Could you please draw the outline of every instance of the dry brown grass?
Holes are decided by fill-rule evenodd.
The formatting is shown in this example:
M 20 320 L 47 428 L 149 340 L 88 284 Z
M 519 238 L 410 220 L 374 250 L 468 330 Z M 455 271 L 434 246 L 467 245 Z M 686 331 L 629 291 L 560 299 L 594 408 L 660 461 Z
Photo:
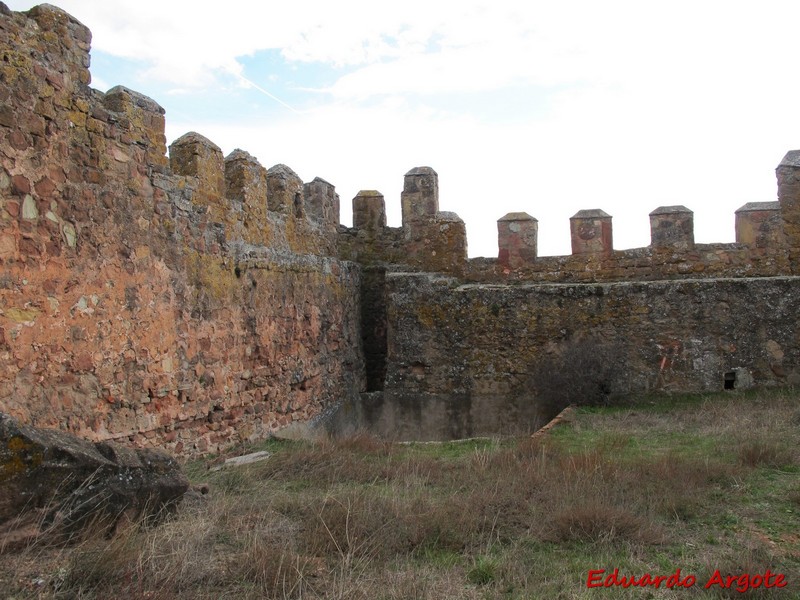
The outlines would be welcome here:
M 625 541 L 649 543 L 658 543 L 664 536 L 653 530 L 652 523 L 647 519 L 631 512 L 626 508 L 595 502 L 588 501 L 583 504 L 573 505 L 555 513 L 552 518 L 551 528 L 553 541 L 561 542 L 568 541 L 588 542 L 589 543 Z
M 146 598 L 153 599 L 292 598 L 337 599 L 590 597 L 580 583 L 587 569 L 610 565 L 642 572 L 670 571 L 673 565 L 704 572 L 709 569 L 796 569 L 790 550 L 782 551 L 783 563 L 768 558 L 778 556 L 759 509 L 767 492 L 747 478 L 778 466 L 787 472 L 787 488 L 776 488 L 775 497 L 796 508 L 800 491 L 790 477 L 798 435 L 785 426 L 785 419 L 750 413 L 722 402 L 698 409 L 679 405 L 674 416 L 638 409 L 582 415 L 573 428 L 542 439 L 435 446 L 391 445 L 364 435 L 338 442 L 275 445 L 269 461 L 197 476 L 211 485 L 212 493 L 185 506 L 178 515 L 157 527 L 129 530 L 111 540 L 95 539 L 64 549 L 33 547 L 0 565 L 0 584 L 16 598 Z M 792 512 L 787 512 L 769 525 L 792 534 Z M 781 426 L 780 443 L 765 444 L 764 430 Z M 779 414 L 796 409 L 790 400 L 778 397 L 774 408 Z M 749 562 L 737 563 L 738 549 Z M 747 428 L 735 424 L 737 412 Z
M 779 468 L 788 465 L 792 465 L 795 461 L 793 449 L 787 448 L 784 443 L 771 439 L 761 438 L 743 440 L 738 450 L 739 461 L 744 465 L 750 467 L 756 467 L 763 466 Z

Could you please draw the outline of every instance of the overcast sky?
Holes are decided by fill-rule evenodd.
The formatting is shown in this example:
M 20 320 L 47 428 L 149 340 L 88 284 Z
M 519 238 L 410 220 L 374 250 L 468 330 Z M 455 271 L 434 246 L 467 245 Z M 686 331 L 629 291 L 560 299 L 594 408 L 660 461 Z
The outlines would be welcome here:
M 613 216 L 616 249 L 649 245 L 649 213 L 658 206 L 682 204 L 694 211 L 697 242 L 733 242 L 734 211 L 747 202 L 776 200 L 775 168 L 787 150 L 800 148 L 800 79 L 796 59 L 800 1 L 746 1 L 491 0 L 317 1 L 51 0 L 92 29 L 92 86 L 104 91 L 120 83 L 152 97 L 166 109 L 168 143 L 188 131 L 197 131 L 218 144 L 226 155 L 237 147 L 252 153 L 265 167 L 284 162 L 308 182 L 318 175 L 335 185 L 342 201 L 342 223 L 351 224 L 351 200 L 360 189 L 376 189 L 385 194 L 390 225 L 400 226 L 400 196 L 404 173 L 415 166 L 431 166 L 439 173 L 440 209 L 457 212 L 467 223 L 470 256 L 497 256 L 496 221 L 508 212 L 524 211 L 539 219 L 539 255 L 569 254 L 569 217 L 580 209 L 601 208 Z M 27 10 L 35 2 L 4 0 L 13 10 Z

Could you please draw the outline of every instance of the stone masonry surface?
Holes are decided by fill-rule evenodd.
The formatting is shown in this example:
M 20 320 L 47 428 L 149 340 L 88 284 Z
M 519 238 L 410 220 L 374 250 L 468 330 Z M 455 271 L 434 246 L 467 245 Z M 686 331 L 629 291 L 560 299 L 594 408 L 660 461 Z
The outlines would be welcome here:
M 800 383 L 797 315 L 800 310 L 799 279 L 790 277 L 604 283 L 600 284 L 529 284 L 523 285 L 465 284 L 456 279 L 429 274 L 397 273 L 387 276 L 389 347 L 383 403 L 372 400 L 367 415 L 371 426 L 387 436 L 402 430 L 402 438 L 435 439 L 527 431 L 553 416 L 540 414 L 526 387 L 532 368 L 542 357 L 559 350 L 573 339 L 589 339 L 620 349 L 613 358 L 625 366 L 625 392 L 722 390 L 726 373 L 742 368 L 759 384 Z M 414 409 L 428 412 L 425 419 L 413 419 Z M 420 408 L 420 398 L 428 399 L 428 408 Z
M 364 386 L 359 334 L 359 268 L 335 257 L 339 202 L 330 185 L 318 179 L 306 190 L 293 171 L 281 166 L 268 171 L 241 150 L 224 159 L 216 146 L 198 134 L 188 134 L 172 144 L 171 165 L 166 156 L 163 110 L 153 101 L 121 86 L 104 94 L 89 88 L 89 31 L 68 14 L 47 4 L 19 14 L 0 5 L 0 159 L 0 308 L 0 409 L 29 424 L 69 430 L 91 440 L 117 439 L 143 446 L 156 445 L 189 455 L 264 435 L 293 421 L 309 419 L 333 403 L 359 393 Z
M 438 175 L 431 167 L 413 167 L 404 176 L 401 227 L 387 227 L 384 197 L 378 190 L 363 190 L 353 200 L 353 228 L 339 225 L 339 198 L 333 185 L 319 178 L 305 184 L 288 165 L 263 166 L 247 151 L 236 149 L 226 157 L 216 143 L 192 131 L 166 146 L 164 110 L 153 100 L 120 85 L 104 93 L 89 87 L 90 32 L 72 16 L 48 4 L 18 14 L 0 3 L 0 410 L 27 424 L 67 430 L 94 441 L 114 439 L 140 446 L 159 446 L 186 455 L 213 451 L 336 411 L 347 427 L 364 426 L 392 437 L 440 438 L 531 429 L 541 414 L 536 400 L 519 386 L 538 359 L 571 340 L 589 337 L 616 342 L 623 350 L 629 391 L 721 389 L 736 373 L 740 384 L 773 385 L 799 383 L 800 151 L 789 152 L 777 168 L 778 202 L 750 202 L 737 211 L 735 244 L 695 244 L 691 209 L 681 205 L 658 207 L 650 213 L 652 245 L 622 252 L 613 248 L 613 217 L 597 207 L 581 210 L 569 220 L 572 256 L 538 257 L 538 221 L 523 207 L 498 219 L 498 258 L 468 259 L 465 223 L 454 213 L 440 210 Z

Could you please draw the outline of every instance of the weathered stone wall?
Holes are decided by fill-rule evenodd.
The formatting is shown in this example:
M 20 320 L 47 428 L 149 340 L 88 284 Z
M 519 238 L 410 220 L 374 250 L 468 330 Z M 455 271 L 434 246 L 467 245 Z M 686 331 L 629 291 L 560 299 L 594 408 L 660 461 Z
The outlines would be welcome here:
M 445 273 L 478 283 L 549 282 L 568 283 L 728 277 L 765 277 L 790 274 L 794 239 L 783 232 L 791 230 L 795 203 L 793 188 L 785 182 L 796 176 L 784 160 L 779 170 L 783 201 L 779 202 L 748 203 L 736 212 L 736 243 L 698 244 L 694 243 L 693 212 L 682 206 L 659 207 L 650 214 L 652 242 L 648 247 L 625 250 L 613 249 L 612 217 L 599 209 L 579 211 L 570 221 L 573 253 L 567 256 L 537 256 L 538 221 L 525 212 L 510 213 L 498 219 L 498 258 L 467 259 L 465 225 L 454 213 L 438 211 L 438 186 L 435 172 L 428 168 L 416 168 L 405 175 L 406 187 L 415 191 L 403 193 L 404 224 L 398 228 L 386 226 L 384 197 L 375 190 L 362 191 L 353 200 L 354 227 L 340 229 L 337 248 L 342 256 L 365 265 L 394 265 L 396 269 Z M 432 179 L 424 189 L 417 184 L 417 179 Z
M 353 396 L 365 386 L 360 342 L 359 267 L 336 258 L 338 199 L 332 186 L 319 179 L 305 185 L 283 164 L 266 171 L 246 152 L 236 151 L 226 159 L 212 142 L 193 132 L 175 141 L 167 160 L 163 109 L 150 99 L 120 86 L 104 94 L 88 87 L 90 31 L 67 14 L 49 5 L 14 14 L 0 3 L 0 265 L 0 410 L 31 424 L 69 430 L 89 439 L 122 439 L 141 445 L 159 445 L 184 453 L 201 452 L 267 433 L 296 420 L 307 420 L 335 402 Z
M 570 341 L 588 336 L 620 343 L 630 391 L 720 389 L 731 375 L 762 385 L 800 382 L 796 325 L 800 255 L 800 158 L 791 151 L 777 169 L 779 202 L 747 204 L 737 212 L 736 244 L 695 244 L 692 212 L 684 206 L 659 207 L 650 213 L 652 242 L 648 248 L 614 251 L 612 217 L 599 209 L 581 210 L 570 221 L 572 256 L 538 257 L 538 221 L 524 212 L 509 213 L 498 221 L 498 258 L 468 260 L 465 226 L 455 213 L 439 211 L 438 176 L 430 167 L 416 167 L 404 175 L 401 228 L 387 228 L 383 195 L 375 191 L 362 191 L 353 201 L 354 227 L 339 226 L 339 198 L 333 185 L 318 178 L 306 184 L 285 164 L 266 169 L 249 153 L 237 149 L 225 158 L 219 146 L 193 131 L 166 147 L 163 110 L 156 102 L 122 86 L 102 93 L 88 87 L 90 31 L 66 13 L 47 5 L 16 14 L 0 3 L 0 408 L 29 424 L 69 430 L 94 440 L 117 439 L 191 454 L 266 435 L 292 422 L 309 420 L 342 400 L 353 410 L 350 418 L 392 437 L 437 438 L 527 430 L 543 415 L 523 384 L 537 360 Z
M 430 439 L 504 433 L 535 428 L 541 416 L 536 398 L 530 396 L 535 363 L 575 339 L 599 340 L 617 349 L 613 358 L 625 366 L 624 392 L 723 390 L 726 375 L 740 378 L 738 385 L 795 384 L 800 383 L 800 348 L 797 343 L 797 316 L 800 306 L 800 278 L 790 277 L 605 283 L 601 284 L 539 284 L 529 285 L 464 284 L 457 279 L 427 274 L 393 273 L 387 275 L 388 348 L 384 392 L 363 397 L 362 408 L 364 423 L 383 434 L 409 439 Z
M 612 217 L 600 209 L 582 210 L 570 219 L 573 252 L 570 256 L 538 257 L 538 220 L 524 212 L 509 213 L 498 220 L 498 258 L 465 260 L 459 237 L 435 226 L 438 213 L 438 183 L 433 169 L 417 168 L 407 173 L 403 197 L 403 227 L 386 228 L 384 198 L 378 191 L 363 191 L 354 200 L 354 228 L 340 230 L 339 251 L 367 266 L 370 273 L 362 291 L 362 333 L 367 356 L 368 391 L 350 411 L 361 424 L 383 435 L 408 439 L 432 439 L 527 431 L 548 416 L 532 393 L 537 384 L 531 377 L 539 360 L 576 339 L 607 339 L 622 349 L 628 392 L 718 390 L 727 385 L 800 383 L 794 327 L 798 281 L 791 279 L 796 242 L 790 232 L 798 202 L 796 153 L 789 153 L 778 169 L 780 202 L 748 203 L 736 212 L 736 243 L 695 244 L 692 211 L 683 206 L 661 206 L 650 213 L 652 243 L 648 247 L 620 251 L 613 248 Z
M 667 279 L 733 277 L 767 277 L 790 273 L 789 262 L 785 249 L 779 246 L 753 247 L 740 243 L 719 243 L 715 244 L 698 244 L 689 250 L 664 249 L 652 246 L 627 250 L 616 250 L 606 254 L 575 254 L 564 256 L 538 257 L 534 260 L 511 267 L 496 259 L 474 259 L 469 261 L 464 270 L 464 279 L 473 282 L 496 283 L 556 282 L 561 283 L 627 281 L 647 281 Z
M 792 273 L 796 274 L 800 273 L 800 150 L 795 150 L 787 153 L 776 169 L 778 184 L 778 196 L 782 220 L 783 236 L 789 249 Z

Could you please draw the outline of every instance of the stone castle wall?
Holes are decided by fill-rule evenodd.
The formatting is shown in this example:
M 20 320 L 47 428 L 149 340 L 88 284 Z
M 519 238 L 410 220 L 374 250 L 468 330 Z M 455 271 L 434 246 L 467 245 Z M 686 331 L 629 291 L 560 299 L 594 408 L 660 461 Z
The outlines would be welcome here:
M 294 421 L 306 421 L 336 402 L 359 393 L 364 386 L 359 327 L 360 268 L 337 258 L 338 199 L 332 186 L 319 179 L 305 185 L 287 166 L 264 169 L 249 154 L 237 150 L 225 159 L 213 142 L 190 132 L 172 144 L 167 159 L 163 109 L 150 99 L 120 86 L 104 94 L 89 88 L 89 31 L 66 13 L 45 5 L 24 14 L 11 12 L 0 4 L 0 267 L 0 408 L 27 423 L 70 430 L 90 439 L 121 439 L 140 445 L 161 445 L 182 453 L 202 452 L 266 434 Z
M 737 210 L 735 244 L 695 244 L 692 212 L 684 206 L 659 207 L 650 214 L 652 243 L 644 249 L 614 250 L 612 217 L 599 209 L 581 210 L 570 221 L 572 255 L 539 258 L 537 219 L 521 211 L 498 219 L 498 258 L 468 260 L 466 228 L 457 214 L 439 211 L 438 176 L 430 167 L 416 167 L 404 175 L 401 227 L 387 227 L 384 197 L 376 190 L 361 191 L 353 200 L 353 227 L 339 225 L 339 198 L 333 185 L 319 178 L 306 184 L 285 164 L 266 169 L 249 153 L 238 149 L 226 157 L 212 141 L 192 131 L 166 147 L 163 110 L 155 101 L 120 86 L 103 93 L 89 88 L 89 31 L 68 14 L 47 4 L 19 14 L 0 5 L 0 410 L 31 424 L 70 430 L 91 439 L 118 439 L 193 454 L 264 436 L 291 423 L 308 421 L 343 402 L 346 426 L 362 425 L 389 436 L 435 438 L 526 430 L 534 426 L 542 411 L 522 384 L 538 360 L 576 339 L 603 339 L 618 343 L 626 366 L 629 391 L 722 389 L 724 382 L 765 384 L 799 383 L 797 324 L 800 256 L 800 152 L 790 152 L 778 168 L 778 202 L 750 203 Z
M 615 347 L 614 359 L 625 365 L 624 391 L 631 393 L 662 391 L 712 391 L 731 386 L 799 384 L 800 374 L 796 316 L 800 282 L 796 276 L 797 253 L 792 221 L 800 199 L 800 153 L 790 152 L 778 167 L 779 201 L 748 203 L 736 211 L 736 243 L 698 245 L 694 240 L 693 213 L 684 206 L 659 207 L 651 212 L 651 245 L 645 248 L 614 250 L 612 217 L 600 209 L 580 210 L 570 221 L 572 255 L 539 257 L 537 250 L 538 222 L 526 212 L 509 213 L 498 220 L 498 258 L 465 259 L 466 237 L 455 214 L 438 212 L 436 172 L 417 168 L 406 174 L 406 191 L 421 174 L 430 179 L 421 209 L 411 210 L 403 200 L 403 227 L 386 227 L 383 195 L 375 191 L 363 191 L 353 200 L 354 228 L 343 232 L 339 250 L 364 265 L 366 289 L 362 289 L 362 324 L 367 355 L 367 392 L 353 410 L 366 427 L 387 436 L 419 440 L 526 431 L 548 418 L 531 392 L 536 365 L 584 339 Z
M 414 212 L 407 208 L 407 192 L 403 192 L 403 226 L 398 228 L 386 227 L 384 196 L 375 190 L 362 191 L 353 200 L 354 227 L 342 231 L 339 242 L 340 254 L 365 265 L 407 265 L 410 269 L 452 274 L 470 282 L 499 283 L 573 283 L 721 277 L 766 277 L 792 273 L 790 258 L 793 247 L 785 234 L 785 215 L 795 208 L 791 202 L 751 202 L 736 211 L 736 243 L 698 244 L 694 242 L 693 212 L 684 206 L 659 207 L 650 213 L 652 243 L 648 247 L 625 250 L 614 250 L 612 217 L 600 209 L 582 210 L 570 219 L 572 255 L 538 257 L 538 221 L 525 212 L 509 213 L 498 220 L 498 258 L 468 259 L 465 225 L 455 213 L 438 211 L 438 177 L 433 169 L 422 167 L 410 171 L 405 178 L 405 189 L 413 188 L 422 171 L 429 180 L 429 198 L 413 199 L 422 206 Z M 784 163 L 778 170 L 788 179 L 796 169 L 787 171 Z M 788 198 L 795 198 L 789 186 L 784 184 Z M 790 152 L 784 162 L 793 160 Z
M 386 374 L 383 390 L 362 397 L 359 411 L 366 426 L 379 434 L 407 439 L 437 439 L 532 431 L 553 416 L 540 408 L 530 391 L 542 382 L 533 379 L 539 361 L 548 360 L 578 378 L 598 375 L 551 358 L 568 355 L 570 344 L 587 342 L 586 349 L 620 365 L 626 376 L 614 390 L 618 393 L 713 391 L 757 385 L 800 384 L 800 352 L 797 317 L 800 310 L 800 279 L 792 277 L 701 279 L 583 284 L 472 284 L 456 278 L 422 273 L 392 273 L 387 276 L 387 359 L 383 367 Z

